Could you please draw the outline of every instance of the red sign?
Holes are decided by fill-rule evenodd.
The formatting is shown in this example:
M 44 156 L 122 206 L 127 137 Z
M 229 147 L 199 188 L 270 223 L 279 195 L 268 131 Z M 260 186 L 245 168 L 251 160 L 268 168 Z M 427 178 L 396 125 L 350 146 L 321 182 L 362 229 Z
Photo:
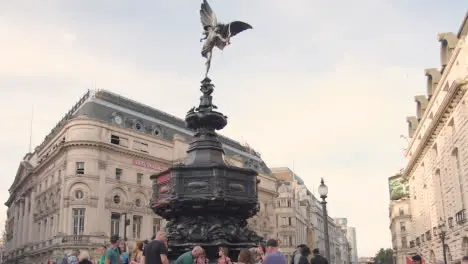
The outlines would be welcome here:
M 152 169 L 156 171 L 162 171 L 166 169 L 165 167 L 159 165 L 154 163 L 141 160 L 133 160 L 132 163 L 134 165 L 141 167 Z

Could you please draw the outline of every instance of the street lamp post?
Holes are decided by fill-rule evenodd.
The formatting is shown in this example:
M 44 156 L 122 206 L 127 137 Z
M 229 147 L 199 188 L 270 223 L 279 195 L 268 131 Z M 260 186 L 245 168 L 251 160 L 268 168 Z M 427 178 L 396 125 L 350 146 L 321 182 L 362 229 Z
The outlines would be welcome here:
M 326 204 L 327 204 L 326 200 L 328 192 L 328 188 L 324 183 L 324 181 L 322 177 L 321 182 L 321 183 L 318 189 L 319 194 L 322 199 L 321 203 L 322 205 L 323 215 L 324 221 L 324 226 L 325 246 L 325 257 L 326 257 L 329 262 L 330 260 L 330 246 L 329 242 L 328 223 L 328 216 Z
M 446 232 L 447 232 L 445 223 L 441 218 L 441 223 L 439 225 L 439 238 L 441 239 L 442 245 L 443 250 L 444 264 L 447 264 L 446 249 L 445 238 L 446 240 Z

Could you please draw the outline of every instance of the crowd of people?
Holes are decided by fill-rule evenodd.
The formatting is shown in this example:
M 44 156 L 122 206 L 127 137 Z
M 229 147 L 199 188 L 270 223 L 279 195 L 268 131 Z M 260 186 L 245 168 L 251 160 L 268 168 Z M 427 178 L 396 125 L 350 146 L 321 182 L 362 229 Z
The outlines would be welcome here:
M 111 236 L 110 243 L 110 247 L 103 246 L 98 249 L 99 259 L 91 259 L 87 251 L 77 251 L 67 254 L 60 264 L 170 264 L 167 255 L 168 241 L 166 232 L 160 231 L 149 241 L 137 242 L 136 246 L 133 250 L 129 251 L 126 243 L 122 243 L 117 235 Z M 309 263 L 310 249 L 305 245 L 301 244 L 297 248 L 289 263 L 287 263 L 287 258 L 279 249 L 278 241 L 274 239 L 269 239 L 266 244 L 261 244 L 257 247 L 246 249 L 241 249 L 238 255 L 236 264 L 328 264 L 327 260 L 320 255 L 318 249 L 313 250 L 313 256 Z M 219 264 L 235 264 L 229 257 L 228 249 L 224 247 L 220 247 L 218 253 L 218 259 L 213 261 L 209 261 L 206 256 L 205 251 L 201 246 L 195 246 L 193 249 L 181 255 L 175 260 L 175 264 L 207 264 L 210 262 L 216 262 Z

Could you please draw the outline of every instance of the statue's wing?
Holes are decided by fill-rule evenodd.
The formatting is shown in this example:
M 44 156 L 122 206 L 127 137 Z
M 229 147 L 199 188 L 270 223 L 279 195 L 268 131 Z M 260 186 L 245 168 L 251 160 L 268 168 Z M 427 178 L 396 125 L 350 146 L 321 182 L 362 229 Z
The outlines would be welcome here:
M 249 29 L 253 29 L 254 28 L 250 25 L 244 22 L 239 21 L 235 21 L 228 24 L 228 37 L 232 37 L 238 34 L 239 33 Z
M 204 28 L 209 27 L 216 27 L 217 23 L 217 19 L 216 14 L 215 14 L 206 0 L 203 0 L 200 11 L 201 22 Z

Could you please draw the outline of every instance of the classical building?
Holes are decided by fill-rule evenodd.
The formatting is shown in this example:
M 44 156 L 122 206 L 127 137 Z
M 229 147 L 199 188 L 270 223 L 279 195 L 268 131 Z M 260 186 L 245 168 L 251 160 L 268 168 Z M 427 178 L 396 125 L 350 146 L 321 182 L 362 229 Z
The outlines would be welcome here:
M 338 240 L 339 252 L 342 256 L 340 258 L 341 262 L 337 261 L 336 263 L 351 264 L 353 261 L 353 255 L 357 257 L 356 238 L 355 228 L 348 226 L 348 222 L 347 218 L 335 218 L 335 222 L 341 233 Z M 349 230 L 353 233 L 348 234 Z M 354 246 L 353 244 L 354 241 Z M 357 259 L 356 262 L 357 264 Z
M 298 186 L 303 186 L 304 182 L 293 171 L 288 168 L 283 167 L 281 168 L 272 168 L 271 171 L 278 181 L 278 196 L 275 201 L 276 229 L 277 233 L 276 237 L 279 239 L 281 250 L 289 259 L 293 254 L 299 244 L 308 244 L 308 224 L 310 223 L 307 212 L 307 205 L 301 205 L 300 196 L 301 188 Z
M 468 27 L 467 14 L 458 33 L 439 33 L 441 68 L 426 69 L 427 82 L 426 95 L 415 96 L 416 106 L 416 115 L 408 118 L 410 142 L 406 153 L 407 164 L 402 174 L 409 187 L 409 204 L 411 219 L 411 231 L 409 245 L 417 253 L 423 256 L 428 262 L 433 263 L 443 261 L 443 246 L 440 238 L 441 224 L 447 228 L 445 246 L 447 254 L 447 261 L 451 263 L 468 254 L 468 224 L 466 220 L 466 211 L 468 203 L 468 137 L 468 97 L 466 93 L 468 86 L 468 43 L 467 39 Z
M 110 235 L 115 234 L 127 237 L 130 245 L 136 240 L 148 239 L 157 231 L 164 227 L 165 223 L 148 208 L 152 191 L 152 183 L 149 176 L 168 167 L 184 158 L 193 132 L 185 128 L 183 120 L 107 91 L 89 91 L 73 107 L 34 151 L 26 154 L 20 164 L 15 178 L 9 192 L 5 240 L 5 263 L 45 263 L 49 260 L 61 259 L 67 251 L 74 249 L 87 250 L 94 256 L 94 249 L 107 242 Z M 251 224 L 262 234 L 269 236 L 275 233 L 274 211 L 276 194 L 276 180 L 257 152 L 226 137 L 220 137 L 226 154 L 227 162 L 234 166 L 249 167 L 260 173 L 259 198 L 262 210 L 257 218 L 251 220 Z
M 406 264 L 406 259 L 407 257 L 415 254 L 414 249 L 410 247 L 409 241 L 413 240 L 412 239 L 412 227 L 411 229 L 412 224 L 410 212 L 411 212 L 410 205 L 410 201 L 409 197 L 403 197 L 399 199 L 391 201 L 389 216 L 390 216 L 390 227 L 392 238 L 393 251 L 395 260 L 395 264 Z
M 349 226 L 347 228 L 347 238 L 350 245 L 350 252 L 351 258 L 350 263 L 353 264 L 357 264 L 358 262 L 357 244 L 356 229 L 355 227 Z
M 302 179 L 290 169 L 285 167 L 279 168 L 272 168 L 271 171 L 278 181 L 278 196 L 275 211 L 277 222 L 276 228 L 277 232 L 277 236 L 280 241 L 281 250 L 289 259 L 294 252 L 298 244 L 307 244 L 311 249 L 318 248 L 323 254 L 325 250 L 323 213 L 321 204 L 305 185 Z M 330 248 L 330 263 L 341 264 L 347 264 L 351 262 L 351 253 L 350 244 L 347 237 L 347 219 L 336 220 L 328 215 L 328 224 Z M 354 233 L 354 242 L 355 240 L 355 231 Z

